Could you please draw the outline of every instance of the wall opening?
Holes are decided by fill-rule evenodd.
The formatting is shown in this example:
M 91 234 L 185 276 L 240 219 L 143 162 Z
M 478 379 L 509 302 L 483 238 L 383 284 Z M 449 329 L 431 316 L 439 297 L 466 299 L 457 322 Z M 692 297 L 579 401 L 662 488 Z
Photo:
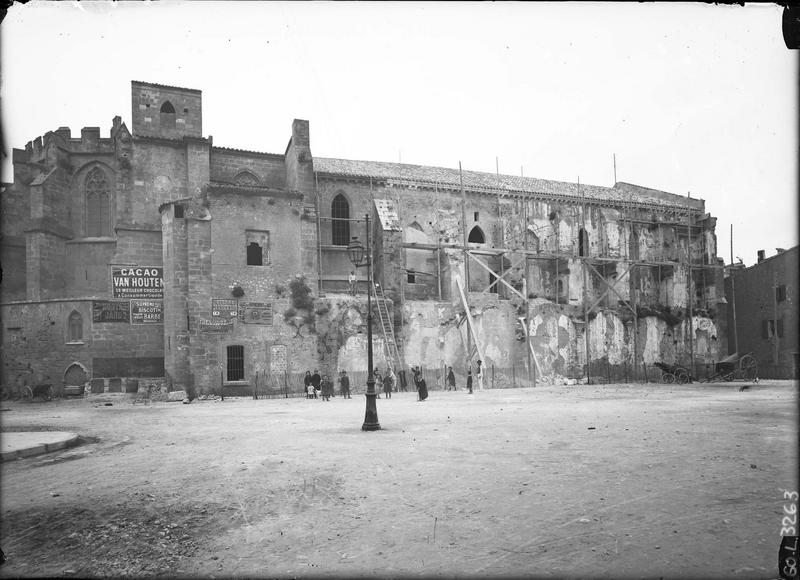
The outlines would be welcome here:
M 269 231 L 246 230 L 246 264 L 250 266 L 262 266 L 269 263 L 270 256 Z
M 587 256 L 589 248 L 589 238 L 587 233 L 584 228 L 580 228 L 578 234 L 578 256 Z
M 470 231 L 468 238 L 468 243 L 477 243 L 481 244 L 485 243 L 485 237 L 483 232 L 480 227 L 476 226 Z
M 263 264 L 262 248 L 257 242 L 252 242 L 247 245 L 246 251 L 246 255 L 247 265 L 254 266 L 262 266 Z

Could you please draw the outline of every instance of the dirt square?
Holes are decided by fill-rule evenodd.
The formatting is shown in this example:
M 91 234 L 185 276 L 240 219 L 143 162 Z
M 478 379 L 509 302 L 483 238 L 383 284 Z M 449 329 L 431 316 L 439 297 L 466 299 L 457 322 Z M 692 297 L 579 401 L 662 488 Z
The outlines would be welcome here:
M 53 576 L 276 577 L 422 577 L 776 578 L 785 491 L 798 491 L 798 390 L 794 381 L 766 381 L 759 384 L 588 385 L 432 393 L 421 403 L 411 391 L 377 400 L 381 431 L 363 432 L 364 396 L 327 401 L 297 398 L 134 404 L 131 394 L 110 394 L 44 403 L 2 403 L 2 431 L 50 430 L 79 432 L 84 443 L 68 450 L 2 464 L 1 546 L 8 560 L 0 569 L 0 578 Z

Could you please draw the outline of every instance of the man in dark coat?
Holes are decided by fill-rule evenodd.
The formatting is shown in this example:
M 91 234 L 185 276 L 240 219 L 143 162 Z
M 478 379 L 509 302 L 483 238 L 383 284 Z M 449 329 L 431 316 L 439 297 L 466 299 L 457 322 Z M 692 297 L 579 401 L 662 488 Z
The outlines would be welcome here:
M 448 390 L 456 390 L 456 382 L 454 373 L 452 368 L 450 365 L 449 370 L 447 377 Z
M 310 380 L 312 385 L 313 385 L 315 392 L 320 390 L 321 381 L 321 377 L 317 369 L 315 369 L 313 374 L 312 375 Z
M 345 370 L 341 371 L 341 376 L 339 380 L 341 387 L 341 393 L 342 397 L 347 399 L 351 398 L 350 391 L 350 385 L 349 378 Z
M 427 386 L 425 380 L 422 376 L 420 368 L 418 366 L 413 369 L 414 377 L 414 382 L 418 392 L 418 401 L 423 401 L 427 398 L 428 394 Z

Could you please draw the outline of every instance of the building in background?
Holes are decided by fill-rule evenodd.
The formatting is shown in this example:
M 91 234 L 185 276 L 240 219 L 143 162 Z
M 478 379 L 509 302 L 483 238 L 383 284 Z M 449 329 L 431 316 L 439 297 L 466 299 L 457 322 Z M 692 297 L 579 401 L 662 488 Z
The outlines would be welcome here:
M 754 266 L 731 268 L 725 282 L 725 292 L 728 303 L 728 325 L 730 329 L 728 345 L 729 353 L 751 353 L 757 359 L 760 378 L 798 379 L 798 366 L 799 362 L 797 301 L 798 297 L 798 246 L 787 250 L 778 247 L 776 254 L 767 258 L 763 250 L 758 251 L 758 261 Z
M 313 157 L 308 121 L 294 120 L 284 153 L 267 153 L 220 147 L 202 134 L 202 96 L 199 90 L 132 81 L 132 129 L 115 116 L 108 138 L 91 126 L 75 138 L 64 126 L 14 150 L 14 183 L 2 190 L 2 383 L 41 382 L 91 391 L 134 389 L 142 379 L 198 394 L 224 387 L 245 393 L 261 378 L 262 387 L 315 367 L 333 376 L 339 369 L 365 370 L 365 271 L 357 271 L 360 295 L 350 296 L 348 246 L 354 236 L 365 242 L 365 216 L 370 216 L 376 292 L 375 345 L 379 366 L 438 368 L 450 364 L 461 374 L 480 357 L 496 385 L 560 382 L 566 379 L 641 380 L 652 362 L 680 363 L 698 370 L 727 353 L 722 264 L 717 257 L 715 223 L 702 200 L 624 183 L 608 187 L 406 164 Z

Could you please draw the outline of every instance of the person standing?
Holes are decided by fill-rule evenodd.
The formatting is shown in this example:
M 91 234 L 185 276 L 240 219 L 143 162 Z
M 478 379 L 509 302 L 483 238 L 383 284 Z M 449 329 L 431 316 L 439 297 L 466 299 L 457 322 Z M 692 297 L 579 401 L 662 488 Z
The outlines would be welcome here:
M 477 369 L 476 374 L 478 386 L 478 390 L 481 391 L 483 390 L 483 378 L 484 374 L 481 360 L 477 360 Z
M 377 386 L 376 390 L 377 394 L 376 398 L 380 400 L 380 393 L 377 389 L 378 389 L 382 386 L 383 380 L 382 376 L 378 370 L 374 368 L 373 375 L 375 383 Z
M 418 366 L 413 369 L 415 387 L 416 387 L 418 394 L 418 400 L 419 402 L 423 401 L 427 399 L 428 393 L 426 382 L 421 373 L 419 366 Z
M 388 367 L 387 371 L 390 378 L 391 383 L 391 389 L 395 391 L 397 390 L 397 378 L 392 368 Z
M 306 397 L 307 398 L 311 398 L 310 395 L 308 387 L 311 385 L 311 371 L 307 370 L 304 377 L 304 390 Z
M 391 372 L 391 368 L 388 368 L 386 373 L 383 378 L 383 387 L 384 393 L 387 399 L 391 398 L 392 382 L 393 382 Z
M 452 367 L 450 365 L 447 377 L 447 383 L 448 387 L 447 390 L 456 390 L 455 376 Z
M 466 385 L 467 383 L 468 394 L 473 394 L 472 385 L 473 387 L 473 378 L 471 369 L 469 369 L 467 374 Z
M 354 297 L 357 293 L 357 281 L 355 273 L 352 269 L 348 278 L 350 290 L 350 294 Z
M 329 401 L 333 393 L 333 385 L 332 381 L 328 375 L 325 375 L 323 379 L 321 384 L 322 390 L 322 397 L 325 402 Z
M 315 391 L 315 398 L 317 398 L 317 392 L 320 392 L 321 376 L 316 368 L 310 379 L 310 381 Z
M 341 391 L 342 397 L 347 399 L 351 398 L 350 391 L 350 386 L 349 377 L 344 369 L 341 373 L 340 381 L 341 387 Z

